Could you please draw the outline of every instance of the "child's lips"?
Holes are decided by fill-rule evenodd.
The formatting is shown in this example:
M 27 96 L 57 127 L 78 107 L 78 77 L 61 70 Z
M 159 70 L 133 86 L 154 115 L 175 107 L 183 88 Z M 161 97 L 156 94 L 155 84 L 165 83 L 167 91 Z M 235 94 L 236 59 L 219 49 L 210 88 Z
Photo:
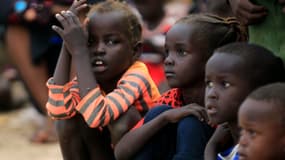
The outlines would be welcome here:
M 247 156 L 245 151 L 245 147 L 244 149 L 240 144 L 238 150 L 239 160 L 244 160 L 248 159 L 246 158 Z
M 101 72 L 105 71 L 107 67 L 104 62 L 105 61 L 99 60 L 93 60 L 92 63 L 92 67 L 94 72 Z
M 206 104 L 206 107 L 208 115 L 213 115 L 217 113 L 217 109 L 215 105 L 211 104 Z
M 168 77 L 174 77 L 175 75 L 175 73 L 171 71 L 165 71 L 165 76 Z
M 245 157 L 248 157 L 244 154 L 239 152 L 238 155 L 239 153 L 239 160 L 246 160 L 247 158 Z

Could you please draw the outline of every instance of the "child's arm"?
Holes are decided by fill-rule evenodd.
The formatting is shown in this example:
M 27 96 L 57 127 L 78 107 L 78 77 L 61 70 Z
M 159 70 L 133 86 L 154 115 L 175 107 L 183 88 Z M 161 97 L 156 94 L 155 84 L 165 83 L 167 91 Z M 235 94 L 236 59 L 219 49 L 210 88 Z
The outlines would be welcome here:
M 169 123 L 174 123 L 187 116 L 192 115 L 196 115 L 199 119 L 203 119 L 205 120 L 208 118 L 204 117 L 205 114 L 200 110 L 204 110 L 198 107 L 195 103 L 194 105 L 188 105 L 184 107 L 168 110 L 162 113 L 152 120 L 146 123 L 139 128 L 132 130 L 124 135 L 115 147 L 115 155 L 118 160 L 121 160 L 130 159 L 147 143 L 150 138 L 155 135 L 158 131 Z M 204 118 L 199 118 L 202 117 Z
M 127 111 L 116 120 L 115 121 L 110 123 L 108 126 L 109 131 L 110 131 L 112 143 L 114 145 L 116 145 L 119 140 L 120 140 L 123 135 L 127 133 L 130 129 L 134 127 L 137 122 L 141 119 L 141 116 L 138 111 L 135 107 L 136 106 L 131 106 Z
M 233 145 L 233 141 L 232 136 L 228 127 L 226 123 L 217 127 L 217 128 L 212 136 L 208 142 L 208 143 L 206 146 L 204 154 L 204 159 L 207 160 L 216 160 L 217 158 L 218 153 L 219 153 L 225 150 Z
M 73 94 L 79 91 L 75 87 L 77 82 L 73 81 L 69 83 L 71 76 L 70 77 L 71 67 L 71 56 L 69 52 L 64 38 L 63 41 L 62 48 L 60 54 L 54 74 L 52 79 L 50 79 L 47 83 L 47 85 L 49 89 L 49 99 L 47 103 L 46 107 L 50 116 L 54 119 L 66 119 L 71 117 L 76 114 L 74 113 L 76 112 L 74 108 L 75 104 L 78 103 L 79 98 L 80 97 Z M 87 5 L 83 4 L 84 0 L 78 1 L 75 0 L 71 7 L 70 8 L 71 11 L 77 14 L 79 11 L 86 7 L 86 6 Z M 52 26 L 55 31 L 60 27 L 57 26 Z M 77 98 L 72 98 L 75 96 Z
M 70 76 L 71 60 L 70 54 L 68 52 L 65 46 L 64 42 L 63 42 L 60 54 L 55 70 L 53 77 L 54 79 L 54 83 L 58 85 L 63 85 L 69 81 Z

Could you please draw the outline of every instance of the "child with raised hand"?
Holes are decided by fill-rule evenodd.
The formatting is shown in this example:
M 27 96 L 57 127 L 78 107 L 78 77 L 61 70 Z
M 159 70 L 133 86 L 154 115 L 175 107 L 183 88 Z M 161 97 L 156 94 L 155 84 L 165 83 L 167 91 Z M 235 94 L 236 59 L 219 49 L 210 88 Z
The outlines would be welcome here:
M 205 95 L 205 103 L 208 115 L 211 123 L 219 125 L 226 122 L 233 141 L 228 150 L 217 155 L 219 152 L 224 150 L 224 148 L 218 150 L 212 149 L 213 146 L 219 149 L 216 143 L 221 141 L 224 137 L 222 139 L 216 138 L 224 132 L 218 132 L 226 128 L 223 126 L 217 129 L 207 145 L 205 153 L 205 160 L 223 159 L 238 159 L 237 151 L 238 147 L 237 145 L 239 137 L 238 117 L 238 110 L 241 104 L 248 95 L 255 89 L 261 86 L 275 82 L 284 82 L 285 78 L 285 69 L 284 71 L 282 60 L 267 49 L 257 45 L 244 43 L 232 43 L 234 44 L 229 44 L 217 49 L 208 61 L 206 65 L 206 76 L 205 80 L 207 85 Z
M 118 160 L 125 159 L 165 159 L 169 158 L 180 159 L 203 159 L 204 148 L 214 129 L 207 125 L 207 117 L 205 114 L 204 103 L 204 90 L 205 86 L 204 79 L 204 72 L 206 61 L 212 54 L 214 49 L 231 42 L 241 41 L 246 39 L 239 27 L 239 23 L 233 18 L 227 19 L 212 15 L 202 14 L 200 15 L 191 15 L 183 18 L 176 22 L 166 34 L 166 39 L 165 50 L 166 58 L 164 62 L 164 68 L 168 82 L 172 89 L 163 94 L 157 102 L 158 105 L 165 105 L 153 109 L 148 112 L 144 120 L 140 121 L 136 128 L 124 135 L 115 148 L 115 155 Z
M 239 117 L 239 125 L 241 128 L 241 132 L 239 142 L 239 147 L 238 151 L 240 160 L 285 160 L 285 121 L 284 123 L 285 115 L 285 83 L 275 83 L 273 84 L 267 85 L 259 88 L 250 94 L 242 104 L 239 110 L 238 119 Z
M 50 116 L 57 121 L 57 128 L 60 144 L 64 159 L 114 159 L 110 138 L 113 145 L 119 140 L 122 135 L 130 129 L 149 108 L 153 106 L 153 101 L 160 96 L 159 91 L 150 76 L 145 65 L 137 60 L 140 54 L 141 42 L 141 26 L 136 16 L 133 12 L 127 5 L 117 1 L 106 0 L 91 7 L 86 19 L 83 28 L 78 18 L 70 9 L 55 15 L 63 27 L 53 26 L 53 29 L 61 36 L 64 41 L 64 45 L 53 77 L 47 83 L 49 90 L 49 100 L 47 104 L 47 109 Z M 71 59 L 75 69 L 76 77 L 70 81 Z M 82 1 L 76 1 L 77 5 L 74 10 L 80 9 L 84 4 Z

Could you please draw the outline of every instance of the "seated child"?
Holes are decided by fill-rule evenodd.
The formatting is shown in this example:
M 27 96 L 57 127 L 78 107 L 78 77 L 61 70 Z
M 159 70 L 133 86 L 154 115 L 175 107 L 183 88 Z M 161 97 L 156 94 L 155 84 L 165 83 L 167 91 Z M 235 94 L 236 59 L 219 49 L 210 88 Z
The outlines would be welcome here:
M 57 121 L 57 130 L 61 148 L 64 159 L 114 159 L 113 152 L 111 147 L 110 136 L 113 144 L 117 142 L 123 134 L 129 130 L 153 105 L 153 101 L 157 99 L 160 95 L 158 90 L 155 84 L 152 80 L 145 65 L 137 60 L 140 55 L 141 41 L 141 26 L 137 18 L 126 4 L 116 1 L 107 0 L 92 6 L 87 16 L 83 29 L 77 16 L 72 11 L 63 11 L 55 16 L 63 27 L 53 26 L 53 29 L 61 36 L 64 41 L 64 45 L 53 77 L 47 83 L 49 90 L 49 99 L 47 105 L 47 109 L 50 116 Z M 71 60 L 75 70 L 76 76 L 73 80 L 69 81 L 71 67 Z M 83 5 L 82 1 L 75 1 L 75 8 L 79 8 Z M 88 34 L 83 31 L 86 29 Z
M 241 41 L 245 38 L 239 29 L 239 23 L 233 18 L 229 19 L 232 21 L 212 15 L 203 14 L 199 15 L 191 15 L 178 20 L 166 34 L 165 54 L 166 58 L 164 62 L 164 69 L 168 82 L 172 89 L 166 92 L 157 102 L 158 105 L 166 104 L 149 111 L 145 117 L 136 128 L 124 135 L 115 148 L 115 155 L 118 160 L 125 159 L 163 159 L 172 158 L 177 159 L 181 158 L 192 159 L 203 159 L 204 148 L 214 129 L 207 124 L 207 118 L 204 107 L 204 90 L 205 86 L 204 79 L 204 72 L 206 61 L 212 54 L 214 49 L 231 42 Z M 189 115 L 194 115 L 198 117 L 191 116 Z M 145 123 L 141 126 L 139 125 Z
M 259 88 L 250 94 L 242 104 L 239 110 L 238 119 L 239 117 L 239 124 L 241 128 L 241 132 L 239 142 L 239 149 L 238 151 L 240 160 L 285 160 L 285 121 L 284 123 L 285 115 L 285 83 L 275 83 L 273 84 L 267 85 Z
M 237 147 L 233 147 L 238 143 L 239 135 L 238 119 L 237 117 L 239 108 L 244 99 L 255 89 L 261 86 L 275 82 L 283 82 L 285 79 L 285 69 L 284 71 L 282 60 L 267 49 L 257 45 L 245 43 L 233 43 L 224 46 L 216 50 L 213 55 L 208 61 L 206 65 L 206 84 L 205 103 L 210 122 L 218 125 L 227 122 L 227 123 L 233 142 L 230 149 L 218 155 L 218 159 L 227 159 L 231 160 L 237 158 Z M 217 146 L 216 142 L 220 142 L 221 140 L 217 140 L 217 135 L 214 133 L 206 147 L 205 156 L 205 160 L 210 160 L 217 159 L 217 153 L 224 149 L 216 150 L 221 146 Z M 219 127 L 218 129 L 214 132 L 219 132 Z M 224 138 L 220 136 L 220 138 Z

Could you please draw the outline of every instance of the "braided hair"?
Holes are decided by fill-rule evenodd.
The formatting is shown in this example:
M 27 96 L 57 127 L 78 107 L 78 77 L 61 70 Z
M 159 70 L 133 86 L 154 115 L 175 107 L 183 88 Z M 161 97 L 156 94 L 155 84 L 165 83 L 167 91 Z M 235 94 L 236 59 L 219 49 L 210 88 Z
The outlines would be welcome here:
M 206 53 L 206 57 L 205 58 L 207 59 L 212 55 L 214 50 L 217 48 L 229 43 L 247 41 L 248 39 L 248 35 L 246 30 L 235 17 L 225 17 L 227 18 L 222 17 L 212 14 L 203 13 L 201 14 L 192 14 L 180 19 L 175 23 L 182 23 L 191 24 L 191 26 L 196 30 L 194 31 L 192 36 L 195 37 L 194 41 L 202 46 L 200 49 Z

